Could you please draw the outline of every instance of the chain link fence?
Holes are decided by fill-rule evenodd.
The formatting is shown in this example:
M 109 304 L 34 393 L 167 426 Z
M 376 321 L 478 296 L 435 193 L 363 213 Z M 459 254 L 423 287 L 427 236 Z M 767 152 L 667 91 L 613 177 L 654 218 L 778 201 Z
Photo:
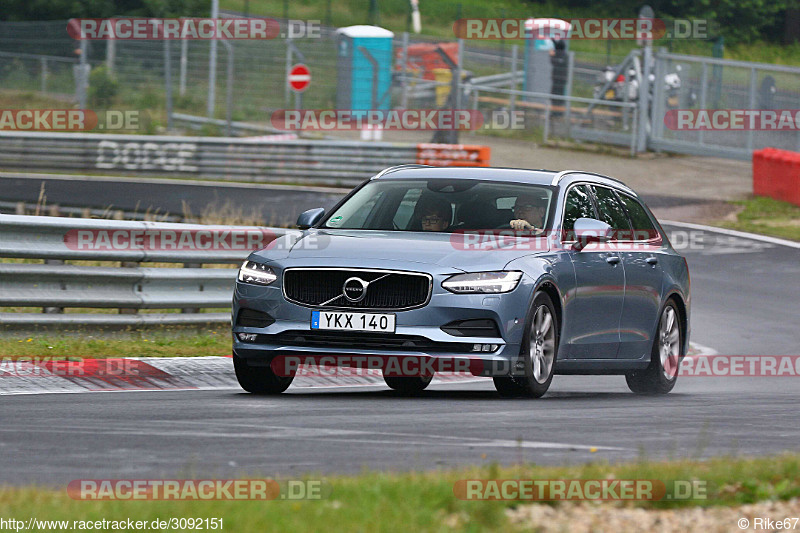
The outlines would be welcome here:
M 800 69 L 760 64 L 748 64 L 658 52 L 646 71 L 638 51 L 627 56 L 615 55 L 599 41 L 596 51 L 567 51 L 559 61 L 533 56 L 523 45 L 502 42 L 445 40 L 400 34 L 394 36 L 390 87 L 387 95 L 391 108 L 425 109 L 457 107 L 482 111 L 489 126 L 505 129 L 493 119 L 512 113 L 522 114 L 521 136 L 534 140 L 564 138 L 630 146 L 632 153 L 647 148 L 670 151 L 747 158 L 752 149 L 768 146 L 792 149 L 800 148 L 800 135 L 795 132 L 673 131 L 664 126 L 664 115 L 671 109 L 800 109 Z M 152 134 L 168 123 L 168 101 L 173 112 L 200 118 L 182 122 L 211 135 L 234 131 L 204 119 L 212 117 L 272 131 L 270 119 L 274 111 L 285 109 L 335 109 L 343 87 L 336 28 L 322 26 L 316 38 L 219 41 L 215 83 L 209 88 L 210 40 L 140 41 L 75 41 L 66 32 L 66 21 L 0 23 L 0 89 L 12 104 L 32 93 L 73 105 L 81 101 L 81 72 L 88 72 L 88 106 L 142 109 L 153 114 Z M 310 86 L 299 98 L 288 89 L 287 68 L 302 61 L 313 73 Z M 453 132 L 438 138 L 429 131 L 419 131 L 404 140 L 454 142 Z M 102 86 L 113 93 L 104 95 L 95 82 L 108 77 L 116 82 Z M 287 20 L 280 20 L 282 36 L 287 34 Z

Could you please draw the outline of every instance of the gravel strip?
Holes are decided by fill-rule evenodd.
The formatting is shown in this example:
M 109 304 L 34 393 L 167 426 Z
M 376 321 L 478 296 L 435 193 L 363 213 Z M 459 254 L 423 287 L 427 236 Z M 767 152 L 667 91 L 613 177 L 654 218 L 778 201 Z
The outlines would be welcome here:
M 785 531 L 800 530 L 800 521 L 795 522 L 795 517 L 800 517 L 800 500 L 794 499 L 787 501 L 771 501 L 732 507 L 688 508 L 669 510 L 651 510 L 617 507 L 599 503 L 566 503 L 555 507 L 539 504 L 522 506 L 506 511 L 511 523 L 518 527 L 544 533 L 568 533 L 632 532 L 649 531 L 663 533 L 681 532 L 726 533 L 737 531 Z M 786 529 L 775 521 L 789 518 Z M 767 524 L 767 519 L 772 520 L 773 524 Z

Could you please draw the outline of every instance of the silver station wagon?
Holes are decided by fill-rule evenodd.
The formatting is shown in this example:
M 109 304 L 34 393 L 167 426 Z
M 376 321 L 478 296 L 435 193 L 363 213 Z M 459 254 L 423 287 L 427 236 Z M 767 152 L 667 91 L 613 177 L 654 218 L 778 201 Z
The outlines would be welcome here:
M 275 363 L 291 357 L 324 357 L 337 369 L 362 361 L 417 360 L 414 373 L 392 372 L 378 365 L 388 386 L 404 393 L 421 392 L 446 365 L 492 379 L 500 395 L 542 397 L 556 374 L 623 374 L 631 391 L 643 394 L 665 394 L 674 387 L 681 358 L 687 353 L 690 325 L 690 284 L 687 263 L 672 247 L 659 223 L 634 191 L 616 179 L 584 171 L 556 171 L 491 168 L 436 168 L 414 164 L 386 169 L 357 187 L 327 214 L 322 208 L 306 211 L 297 218 L 301 234 L 281 237 L 267 248 L 251 254 L 240 269 L 233 298 L 233 362 L 240 385 L 251 393 L 274 394 L 287 390 L 299 367 Z

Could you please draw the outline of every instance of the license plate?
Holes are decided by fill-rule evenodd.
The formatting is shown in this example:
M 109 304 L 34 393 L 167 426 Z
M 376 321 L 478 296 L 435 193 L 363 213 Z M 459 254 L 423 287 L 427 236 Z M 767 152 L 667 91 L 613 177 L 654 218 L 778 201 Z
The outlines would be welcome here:
M 311 322 L 311 329 L 380 332 L 395 332 L 395 315 L 391 314 L 360 313 L 354 312 L 325 311 L 312 311 Z

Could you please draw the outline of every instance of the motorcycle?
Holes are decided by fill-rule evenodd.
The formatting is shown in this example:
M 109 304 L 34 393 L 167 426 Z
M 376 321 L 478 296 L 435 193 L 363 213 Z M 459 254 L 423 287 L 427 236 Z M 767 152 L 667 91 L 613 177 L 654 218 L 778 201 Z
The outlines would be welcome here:
M 641 69 L 638 60 L 624 73 L 619 73 L 615 79 L 616 68 L 607 65 L 597 77 L 597 82 L 593 89 L 594 98 L 600 100 L 636 102 L 639 97 Z M 682 67 L 677 64 L 674 72 L 666 74 L 663 79 L 667 110 L 680 108 L 680 98 L 682 82 L 680 74 Z M 687 107 L 693 107 L 696 102 L 696 94 L 694 90 L 689 90 L 687 94 Z M 655 74 L 651 71 L 648 76 L 651 99 L 655 80 Z

